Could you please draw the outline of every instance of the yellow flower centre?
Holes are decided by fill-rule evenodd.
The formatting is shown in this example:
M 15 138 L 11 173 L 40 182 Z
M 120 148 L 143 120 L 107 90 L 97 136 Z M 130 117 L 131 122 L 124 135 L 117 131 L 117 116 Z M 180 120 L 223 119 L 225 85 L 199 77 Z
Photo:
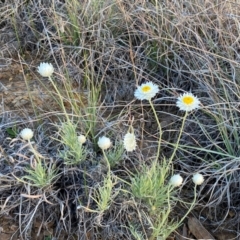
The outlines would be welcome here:
M 151 89 L 151 87 L 149 86 L 143 86 L 142 89 L 143 92 L 145 93 L 150 91 Z
M 183 103 L 187 105 L 189 105 L 193 103 L 194 101 L 194 97 L 190 96 L 185 96 L 183 99 Z

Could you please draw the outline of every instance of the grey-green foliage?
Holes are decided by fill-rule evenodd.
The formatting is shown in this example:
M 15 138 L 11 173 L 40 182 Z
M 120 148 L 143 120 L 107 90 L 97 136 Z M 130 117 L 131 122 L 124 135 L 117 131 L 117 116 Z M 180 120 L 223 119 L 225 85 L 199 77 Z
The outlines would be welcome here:
M 87 151 L 85 147 L 78 141 L 78 137 L 76 132 L 76 128 L 77 126 L 69 121 L 62 124 L 61 133 L 60 131 L 61 138 L 61 142 L 64 144 L 65 148 L 60 154 L 60 156 L 64 159 L 64 163 L 69 165 L 72 164 L 77 164 L 85 160 L 87 156 Z
M 57 175 L 56 171 L 55 166 L 49 165 L 49 167 L 47 167 L 41 161 L 37 161 L 33 167 L 25 169 L 27 175 L 21 178 L 24 179 L 31 181 L 29 183 L 34 186 L 41 188 L 47 187 L 47 186 L 51 185 L 51 184 L 53 180 Z
M 109 207 L 111 203 L 113 196 L 112 191 L 114 183 L 113 184 L 112 178 L 110 174 L 109 174 L 104 178 L 102 186 L 98 187 L 95 192 L 95 197 L 93 197 L 94 201 L 96 202 L 98 207 L 98 211 L 102 212 L 106 211 Z
M 142 171 L 139 171 L 131 180 L 131 188 L 133 195 L 137 198 L 142 200 L 146 203 L 152 208 L 156 208 L 160 207 L 165 206 L 168 202 L 170 195 L 169 185 L 167 183 L 166 185 L 166 180 L 169 174 L 169 167 L 164 160 L 162 164 L 160 164 L 156 161 L 153 162 L 151 166 L 147 166 L 146 164 L 142 167 Z
M 144 164 L 141 171 L 138 172 L 131 180 L 131 190 L 137 201 L 143 204 L 148 206 L 148 210 L 143 212 L 143 218 L 147 221 L 149 225 L 152 230 L 150 237 L 147 239 L 166 239 L 172 231 L 173 231 L 180 225 L 176 222 L 169 221 L 169 216 L 172 210 L 173 205 L 172 196 L 175 190 L 170 184 L 166 183 L 166 181 L 171 171 L 165 159 L 163 159 L 161 164 L 156 160 L 149 166 Z M 138 237 L 135 239 L 139 239 Z
M 109 149 L 106 153 L 106 156 L 110 165 L 110 167 L 113 167 L 122 160 L 123 155 L 124 151 L 124 147 L 123 144 L 118 142 L 119 143 L 116 143 L 114 147 L 110 150 Z

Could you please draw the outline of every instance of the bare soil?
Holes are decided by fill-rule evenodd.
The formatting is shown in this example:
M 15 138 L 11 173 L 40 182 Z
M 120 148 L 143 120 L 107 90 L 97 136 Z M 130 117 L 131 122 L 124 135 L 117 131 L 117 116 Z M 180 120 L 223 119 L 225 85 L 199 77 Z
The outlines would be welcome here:
M 1 101 L 0 106 L 0 112 L 4 112 L 9 111 L 18 112 L 18 114 L 27 116 L 28 115 L 35 115 L 41 113 L 52 111 L 59 111 L 61 110 L 60 106 L 54 98 L 58 98 L 51 83 L 47 78 L 43 79 L 37 75 L 37 70 L 36 66 L 40 63 L 32 62 L 30 58 L 28 65 L 20 63 L 20 61 L 12 59 L 0 65 L 0 97 Z M 73 93 L 75 98 L 75 102 L 81 107 L 86 104 L 87 98 L 87 93 L 74 86 L 73 88 L 75 92 Z M 58 88 L 62 88 L 61 94 L 63 95 L 64 106 L 67 110 L 72 108 L 71 107 L 70 103 L 64 98 L 64 94 L 66 97 L 66 92 L 62 84 L 56 81 Z M 33 66 L 33 68 L 29 70 L 29 65 Z M 35 75 L 34 70 L 36 73 Z

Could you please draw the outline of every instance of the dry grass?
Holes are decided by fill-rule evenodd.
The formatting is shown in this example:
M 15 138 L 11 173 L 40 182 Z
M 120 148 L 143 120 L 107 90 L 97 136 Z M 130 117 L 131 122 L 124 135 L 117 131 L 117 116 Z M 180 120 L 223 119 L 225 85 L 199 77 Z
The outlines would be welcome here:
M 220 230 L 233 233 L 235 237 L 239 237 L 239 183 L 240 173 L 239 166 L 240 124 L 239 120 L 240 72 L 239 20 L 240 16 L 240 7 L 238 1 L 208 0 L 174 1 L 117 0 L 109 1 L 88 0 L 76 1 L 41 1 L 1 0 L 0 5 L 0 68 L 4 68 L 14 62 L 26 67 L 31 76 L 55 100 L 55 105 L 49 104 L 49 111 L 34 102 L 34 98 L 30 98 L 34 114 L 25 114 L 17 109 L 4 110 L 5 95 L 2 95 L 2 112 L 0 116 L 0 207 L 0 216 L 12 215 L 19 225 L 18 234 L 24 239 L 35 239 L 34 222 L 40 222 L 39 234 L 44 231 L 44 235 L 58 240 L 62 234 L 70 239 L 153 239 L 153 221 L 160 221 L 151 211 L 146 203 L 133 196 L 131 192 L 131 179 L 143 170 L 142 166 L 151 166 L 156 155 L 157 142 L 159 137 L 158 126 L 150 105 L 147 101 L 140 102 L 133 99 L 136 86 L 150 80 L 159 86 L 160 91 L 153 103 L 163 130 L 159 163 L 171 157 L 179 135 L 184 115 L 175 105 L 177 97 L 185 91 L 190 91 L 199 98 L 202 104 L 200 109 L 189 114 L 183 127 L 180 141 L 169 171 L 180 173 L 185 179 L 182 188 L 174 191 L 173 209 L 169 216 L 169 221 L 178 222 L 188 210 L 189 204 L 194 197 L 193 185 L 191 181 L 192 173 L 199 172 L 204 175 L 205 183 L 198 187 L 197 203 L 191 213 L 208 226 L 216 236 Z M 34 166 L 36 152 L 31 151 L 27 142 L 20 139 L 18 134 L 25 126 L 34 130 L 34 147 L 44 161 L 44 168 L 49 169 L 56 164 L 56 176 L 49 185 L 43 188 L 32 186 L 31 182 L 20 181 L 27 173 L 26 169 Z M 99 136 L 106 135 L 111 138 L 116 149 L 132 122 L 138 142 L 138 149 L 132 153 L 108 152 L 113 160 L 116 153 L 118 161 L 111 165 L 111 177 L 103 155 L 96 144 Z M 88 151 L 83 162 L 76 159 L 75 164 L 70 164 L 74 151 L 69 155 L 66 165 L 60 153 L 66 150 L 68 145 L 61 139 L 61 125 L 67 121 L 73 123 L 75 127 L 73 134 L 85 134 L 88 140 L 84 146 Z M 54 91 L 54 85 L 50 89 L 45 81 L 36 71 L 40 62 L 52 62 L 55 70 L 53 81 L 58 90 Z M 111 196 L 104 211 L 99 211 L 97 204 L 103 196 L 99 196 L 99 190 L 111 190 Z M 26 92 L 30 83 L 25 76 Z M 52 232 L 48 226 L 51 221 L 54 225 Z M 106 185 L 108 180 L 112 182 L 110 187 Z M 0 91 L 5 91 L 4 86 L 0 86 Z M 167 184 L 169 174 L 165 180 Z

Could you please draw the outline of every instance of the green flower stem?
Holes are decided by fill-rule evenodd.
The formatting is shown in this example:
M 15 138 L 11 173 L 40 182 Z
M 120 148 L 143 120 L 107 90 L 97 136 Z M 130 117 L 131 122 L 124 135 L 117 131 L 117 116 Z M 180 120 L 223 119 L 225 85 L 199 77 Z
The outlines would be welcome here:
M 179 135 L 177 141 L 175 145 L 174 150 L 169 160 L 169 163 L 168 164 L 170 165 L 175 155 L 178 148 L 179 144 L 183 131 L 183 130 L 185 123 L 188 113 L 187 110 L 183 118 L 182 125 L 180 129 Z
M 60 102 L 62 109 L 63 110 L 66 117 L 67 121 L 69 121 L 69 118 L 65 108 L 64 105 L 61 93 L 59 91 L 51 77 L 49 75 L 49 79 L 58 95 L 60 100 Z
M 162 134 L 162 130 L 161 125 L 158 118 L 156 111 L 153 105 L 151 100 L 149 100 L 149 102 L 153 112 L 158 125 L 159 131 L 159 135 L 158 146 L 156 160 L 158 160 L 160 153 L 161 144 Z
M 38 155 L 39 155 L 32 145 L 30 140 L 28 140 L 29 145 L 31 149 L 31 150 L 33 153 L 38 162 L 40 162 L 40 159 Z
M 183 221 L 184 221 L 187 216 L 193 209 L 195 205 L 197 197 L 197 185 L 195 185 L 194 190 L 194 198 L 192 202 L 190 207 L 189 208 L 187 212 L 181 219 L 179 223 L 179 227 L 180 225 Z
M 108 169 L 108 176 L 110 176 L 110 173 L 111 169 L 109 161 L 104 150 L 102 150 L 103 152 L 104 157 L 106 161 Z

